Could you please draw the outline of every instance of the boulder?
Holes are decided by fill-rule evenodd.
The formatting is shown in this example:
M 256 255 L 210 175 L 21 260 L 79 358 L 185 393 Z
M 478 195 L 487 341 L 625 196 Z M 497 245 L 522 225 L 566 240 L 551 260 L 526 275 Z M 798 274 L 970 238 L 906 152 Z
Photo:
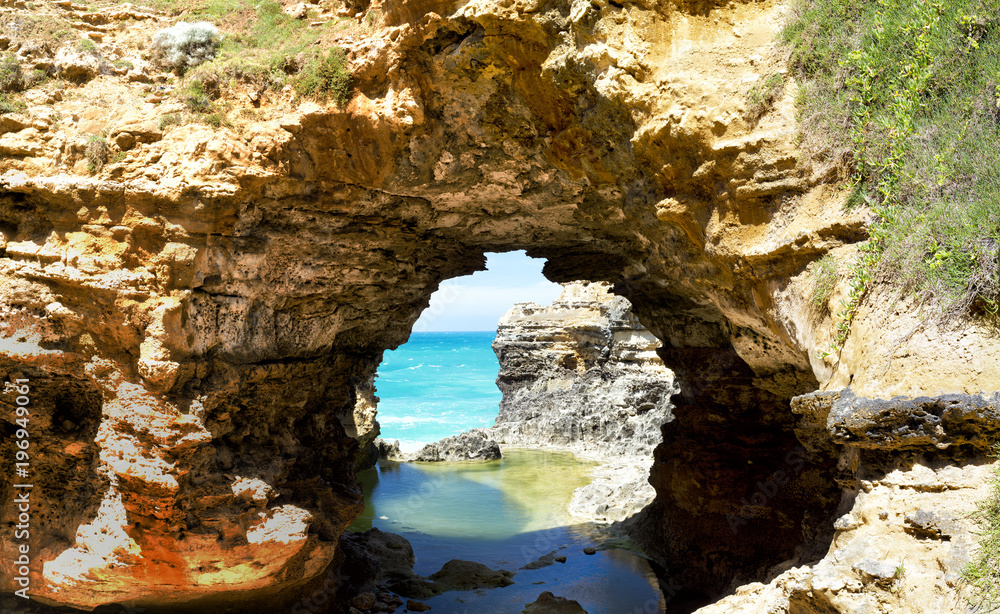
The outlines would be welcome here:
M 496 460 L 501 458 L 502 454 L 499 446 L 486 429 L 474 429 L 459 435 L 443 439 L 438 442 L 427 445 L 422 449 L 406 460 L 427 462 L 481 460 Z
M 390 585 L 390 589 L 408 598 L 427 598 L 449 591 L 457 590 L 462 591 L 504 587 L 513 584 L 513 573 L 505 570 L 494 570 L 478 562 L 455 559 L 448 562 L 437 572 L 426 578 L 412 578 Z
M 587 614 L 586 610 L 576 601 L 553 595 L 553 593 L 547 591 L 542 593 L 535 602 L 527 604 L 521 614 Z
M 71 46 L 63 46 L 57 52 L 55 58 L 55 65 L 61 77 L 69 81 L 78 83 L 90 80 L 100 74 L 100 62 L 98 57 L 91 53 L 79 50 Z

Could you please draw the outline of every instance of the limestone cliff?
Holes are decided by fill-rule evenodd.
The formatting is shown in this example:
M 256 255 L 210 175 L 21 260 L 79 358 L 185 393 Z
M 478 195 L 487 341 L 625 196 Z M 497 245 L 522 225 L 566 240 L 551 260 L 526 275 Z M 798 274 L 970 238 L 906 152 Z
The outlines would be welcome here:
M 516 305 L 501 318 L 493 347 L 501 364 L 497 384 L 503 394 L 498 417 L 491 432 L 501 445 L 555 446 L 601 457 L 629 457 L 652 458 L 653 448 L 661 441 L 660 426 L 672 419 L 670 397 L 677 392 L 671 373 L 655 353 L 660 342 L 633 317 L 628 300 L 610 293 L 607 284 L 565 284 L 561 296 L 548 307 L 529 303 Z
M 774 37 L 788 8 L 784 2 L 525 0 L 388 0 L 371 4 L 371 25 L 339 36 L 355 85 L 345 106 L 297 100 L 290 92 L 238 91 L 220 127 L 172 121 L 182 104 L 168 96 L 171 76 L 153 71 L 140 52 L 156 30 L 174 23 L 163 12 L 40 1 L 2 3 L 3 46 L 23 68 L 58 75 L 19 94 L 24 110 L 0 116 L 0 368 L 4 381 L 30 380 L 32 504 L 30 591 L 38 601 L 88 608 L 103 604 L 253 603 L 289 606 L 303 591 L 322 588 L 340 535 L 362 506 L 354 474 L 360 451 L 375 436 L 372 379 L 383 351 L 400 345 L 440 281 L 484 268 L 484 252 L 520 249 L 547 260 L 545 274 L 554 281 L 607 281 L 662 345 L 657 352 L 680 388 L 650 475 L 657 496 L 645 522 L 651 545 L 684 586 L 718 597 L 797 555 L 822 558 L 830 547 L 836 516 L 855 506 L 859 518 L 919 465 L 892 476 L 895 449 L 872 435 L 906 427 L 913 404 L 875 412 L 864 399 L 1000 390 L 999 344 L 973 322 L 948 331 L 923 324 L 903 301 L 865 300 L 841 357 L 819 358 L 834 334 L 831 314 L 809 302 L 811 265 L 825 252 L 846 263 L 866 236 L 867 212 L 842 210 L 835 164 L 799 147 L 791 85 L 759 122 L 745 119 L 748 87 L 782 68 Z M 985 449 L 959 442 L 969 423 L 987 438 L 993 415 L 969 400 L 978 421 L 918 420 L 928 434 L 905 438 L 907 461 L 941 469 L 940 480 L 974 475 Z M 18 397 L 9 385 L 0 398 L 0 561 L 15 560 L 13 467 Z M 793 413 L 791 398 L 850 385 L 858 411 Z M 57 19 L 90 39 L 98 55 L 37 43 L 38 27 Z M 87 162 L 91 138 L 104 134 L 110 150 L 105 166 Z M 788 480 L 777 491 L 766 485 L 780 470 Z M 832 306 L 848 292 L 843 283 L 829 295 Z M 17 589 L 5 568 L 0 591 Z M 950 491 L 921 490 L 928 503 Z
M 611 294 L 607 283 L 566 283 L 560 296 L 548 307 L 530 303 L 517 304 L 501 318 L 493 346 L 501 365 L 497 383 L 503 394 L 496 424 L 488 431 L 502 446 L 568 449 L 584 457 L 604 461 L 595 471 L 592 483 L 575 491 L 569 509 L 574 515 L 600 522 L 620 521 L 643 509 L 656 495 L 647 480 L 654 447 L 661 441 L 661 426 L 672 419 L 670 397 L 678 391 L 671 373 L 656 354 L 660 342 L 635 319 L 627 299 Z

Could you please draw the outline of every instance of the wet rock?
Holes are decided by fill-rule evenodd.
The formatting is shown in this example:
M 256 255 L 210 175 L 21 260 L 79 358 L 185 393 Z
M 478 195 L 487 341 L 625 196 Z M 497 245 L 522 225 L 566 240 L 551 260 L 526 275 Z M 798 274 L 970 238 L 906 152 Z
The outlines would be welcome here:
M 540 557 L 536 560 L 527 564 L 519 569 L 530 570 L 551 566 L 558 558 L 562 558 L 561 562 L 565 562 L 566 557 L 556 557 L 556 551 L 553 551 Z
M 577 601 L 564 598 L 553 595 L 553 593 L 547 591 L 542 593 L 535 602 L 530 603 L 522 610 L 522 614 L 588 614 Z
M 494 570 L 478 562 L 455 559 L 448 562 L 437 572 L 426 578 L 414 578 L 401 581 L 390 585 L 390 589 L 407 598 L 424 599 L 444 592 L 456 590 L 474 590 L 503 587 L 513 584 L 513 573 L 505 570 Z
M 501 366 L 497 384 L 503 393 L 499 415 L 491 431 L 500 444 L 516 446 L 551 446 L 572 449 L 613 458 L 651 458 L 654 447 L 662 440 L 661 426 L 672 419 L 670 397 L 678 391 L 672 375 L 655 352 L 661 343 L 636 320 L 628 300 L 611 294 L 609 284 L 577 282 L 564 284 L 560 297 L 549 306 L 520 302 L 501 318 L 493 346 Z
M 406 601 L 406 606 L 407 610 L 414 612 L 424 612 L 430 610 L 432 607 L 420 601 L 410 599 Z
M 373 582 L 389 582 L 413 576 L 413 566 L 416 560 L 411 544 L 402 536 L 374 528 L 364 533 L 347 534 L 342 541 L 347 543 L 349 547 L 362 550 L 378 562 L 379 572 Z
M 360 610 L 369 610 L 374 606 L 377 600 L 375 594 L 368 592 L 356 596 L 350 601 L 350 605 Z
M 502 457 L 500 448 L 496 441 L 492 439 L 487 429 L 474 429 L 464 433 L 429 444 L 419 451 L 411 456 L 406 460 L 427 462 L 480 460 L 496 460 Z
M 592 555 L 596 554 L 597 551 L 595 547 L 590 546 L 586 546 L 583 551 L 587 555 Z
M 448 590 L 472 590 L 484 588 L 494 588 L 508 586 L 514 583 L 512 579 L 514 573 L 504 570 L 494 570 L 478 562 L 455 559 L 448 562 L 437 572 L 428 578 Z
M 399 441 L 389 442 L 380 438 L 376 438 L 373 443 L 376 449 L 378 458 L 383 458 L 391 460 L 396 460 L 402 457 Z

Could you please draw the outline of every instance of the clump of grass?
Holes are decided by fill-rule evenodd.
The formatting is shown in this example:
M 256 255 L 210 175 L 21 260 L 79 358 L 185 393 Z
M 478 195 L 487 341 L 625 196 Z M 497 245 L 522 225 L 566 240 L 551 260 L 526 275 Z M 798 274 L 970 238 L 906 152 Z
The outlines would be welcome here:
M 852 190 L 851 204 L 866 204 L 876 215 L 859 257 L 848 272 L 850 295 L 839 314 L 838 333 L 831 349 L 837 353 L 848 336 L 856 309 L 874 283 L 887 284 L 914 295 L 942 319 L 997 312 L 1000 292 L 996 279 L 997 204 L 1000 200 L 1000 157 L 995 154 L 1000 137 L 1000 105 L 996 88 L 1000 81 L 1000 0 L 956 0 L 946 3 L 924 0 L 800 0 L 783 36 L 791 49 L 791 66 L 806 90 L 799 95 L 803 130 L 822 139 L 828 155 L 844 161 Z
M 17 92 L 22 91 L 25 87 L 25 80 L 17 58 L 12 54 L 5 54 L 0 60 L 0 92 Z
M 750 89 L 747 95 L 747 105 L 745 116 L 748 122 L 755 124 L 773 107 L 774 103 L 781 95 L 784 90 L 785 82 L 785 76 L 779 73 L 769 75 Z
M 813 289 L 811 297 L 811 301 L 816 307 L 825 308 L 827 304 L 830 294 L 835 287 L 840 278 L 836 259 L 828 253 L 821 258 L 813 263 L 811 278 L 813 285 Z
M 972 589 L 969 601 L 975 611 L 992 612 L 1000 608 L 1000 464 L 994 468 L 990 483 L 990 492 L 983 501 L 978 502 L 976 511 L 971 515 L 979 530 L 978 541 L 979 548 L 971 560 L 962 570 L 962 575 L 968 586 Z M 993 449 L 993 458 L 1000 458 L 1000 445 Z
M 88 53 L 94 55 L 98 55 L 98 50 L 94 41 L 88 38 L 84 38 L 79 41 L 76 47 L 77 50 L 83 53 Z
M 205 115 L 203 119 L 204 123 L 214 128 L 220 128 L 225 125 L 228 125 L 228 122 L 223 114 L 219 112 L 214 112 L 207 115 Z
M 88 167 L 91 173 L 99 171 L 108 161 L 110 157 L 110 148 L 105 138 L 97 135 L 92 135 L 88 140 L 87 146 L 85 152 L 85 156 L 88 162 Z
M 27 106 L 24 101 L 10 98 L 6 93 L 0 92 L 0 115 L 11 113 L 21 113 L 27 110 Z
M 204 81 L 196 79 L 187 82 L 180 90 L 180 96 L 188 110 L 197 113 L 211 113 L 213 108 L 212 99 L 206 89 Z
M 161 131 L 171 126 L 175 125 L 179 125 L 181 122 L 181 118 L 179 114 L 175 113 L 172 113 L 161 116 L 158 122 L 158 127 Z
M 309 59 L 293 86 L 298 94 L 305 96 L 330 96 L 341 106 L 349 99 L 351 78 L 346 66 L 346 60 L 343 50 L 338 47 L 330 50 L 326 56 L 316 56 Z

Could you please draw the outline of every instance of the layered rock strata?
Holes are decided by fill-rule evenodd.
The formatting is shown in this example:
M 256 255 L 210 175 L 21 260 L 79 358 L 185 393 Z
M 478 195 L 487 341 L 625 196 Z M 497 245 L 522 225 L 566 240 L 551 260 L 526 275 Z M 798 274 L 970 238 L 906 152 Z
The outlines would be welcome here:
M 664 366 L 656 351 L 661 343 L 633 316 L 629 300 L 611 293 L 609 285 L 601 283 L 565 283 L 561 295 L 548 307 L 530 303 L 517 304 L 500 319 L 493 347 L 501 366 L 496 383 L 503 395 L 492 434 L 502 445 L 555 446 L 605 458 L 635 457 L 651 459 L 654 447 L 661 442 L 661 426 L 673 418 L 670 397 L 678 391 L 671 372 Z
M 628 300 L 612 294 L 607 283 L 566 283 L 560 296 L 550 305 L 518 304 L 501 318 L 493 347 L 501 364 L 497 384 L 503 394 L 498 417 L 490 433 L 502 446 L 568 449 L 586 458 L 601 460 L 591 484 L 575 491 L 569 510 L 574 515 L 602 522 L 624 520 L 653 500 L 654 492 L 647 480 L 655 446 L 661 441 L 661 426 L 673 418 L 670 397 L 678 391 L 672 375 L 656 354 L 660 342 L 636 320 Z
M 978 529 L 970 513 L 989 493 L 996 468 L 985 456 L 994 442 L 999 396 L 954 394 L 912 399 L 868 399 L 855 396 L 849 388 L 835 393 L 814 393 L 793 399 L 792 409 L 802 417 L 800 436 L 807 454 L 821 454 L 822 447 L 835 446 L 839 455 L 838 480 L 845 490 L 826 550 L 804 552 L 771 570 L 769 583 L 754 583 L 739 588 L 734 595 L 697 612 L 701 614 L 750 613 L 780 614 L 821 612 L 932 613 L 973 611 L 963 591 L 962 571 L 976 547 Z M 740 530 L 743 517 L 734 518 L 734 531 Z M 798 478 L 791 470 L 785 484 Z M 755 513 L 753 506 L 747 506 L 746 517 Z
M 373 3 L 374 24 L 341 36 L 353 82 L 350 100 L 340 108 L 271 92 L 253 109 L 249 90 L 227 99 L 233 128 L 168 122 L 184 105 L 141 81 L 172 78 L 151 73 L 138 50 L 172 20 L 138 10 L 123 27 L 80 25 L 109 64 L 134 57 L 135 78 L 118 68 L 37 83 L 18 98 L 26 106 L 0 123 L 0 375 L 8 384 L 27 378 L 31 386 L 32 594 L 36 600 L 84 609 L 111 603 L 176 607 L 253 601 L 247 608 L 287 607 L 329 573 L 340 535 L 362 506 L 354 472 L 373 433 L 372 379 L 383 351 L 400 345 L 440 281 L 484 268 L 484 252 L 522 249 L 545 260 L 549 279 L 608 281 L 662 345 L 658 353 L 680 388 L 651 472 L 656 498 L 647 519 L 651 541 L 680 583 L 718 597 L 808 547 L 825 552 L 842 497 L 860 484 L 838 464 L 851 445 L 829 441 L 808 457 L 789 484 L 749 511 L 743 502 L 796 460 L 798 419 L 789 400 L 824 386 L 871 398 L 1000 390 L 1000 343 L 974 321 L 948 330 L 925 324 L 907 301 L 875 294 L 860 305 L 841 358 L 821 356 L 836 332 L 831 310 L 811 304 L 811 264 L 826 252 L 846 266 L 867 234 L 868 211 L 843 209 L 834 162 L 799 146 L 791 82 L 758 123 L 744 119 L 749 87 L 784 69 L 774 41 L 788 7 L 783 2 L 399 1 Z M 43 2 L 3 6 L 4 45 L 25 70 L 71 60 L 37 41 L 33 24 L 72 12 L 72 24 L 86 24 L 82 5 Z M 0 396 L 0 561 L 16 560 L 13 474 L 18 404 L 9 385 Z M 980 461 L 940 449 L 929 436 L 908 439 L 931 462 L 964 469 Z M 99 134 L 108 135 L 108 165 L 90 167 L 86 147 Z M 891 474 L 891 453 L 865 452 L 866 467 Z M 844 427 L 862 438 L 878 435 L 859 417 Z M 849 290 L 843 282 L 828 297 L 833 309 Z M 5 568 L 0 587 L 6 595 L 18 588 Z M 730 521 L 747 516 L 735 536 Z

